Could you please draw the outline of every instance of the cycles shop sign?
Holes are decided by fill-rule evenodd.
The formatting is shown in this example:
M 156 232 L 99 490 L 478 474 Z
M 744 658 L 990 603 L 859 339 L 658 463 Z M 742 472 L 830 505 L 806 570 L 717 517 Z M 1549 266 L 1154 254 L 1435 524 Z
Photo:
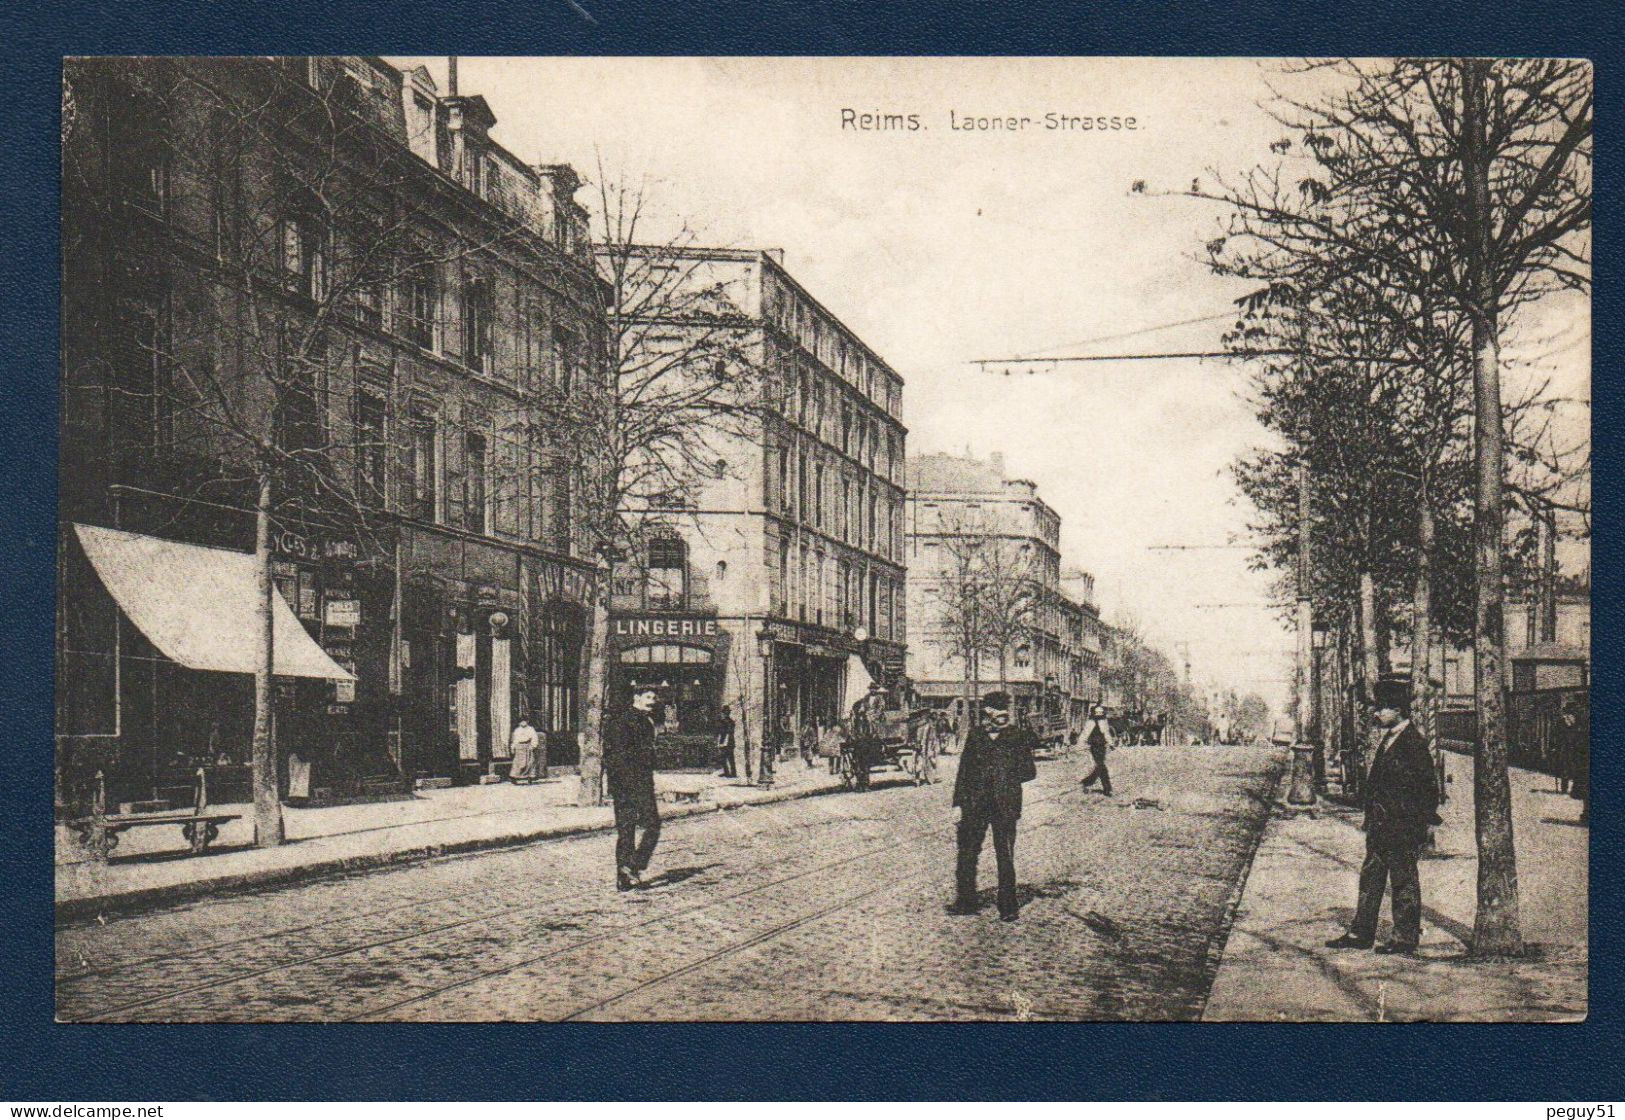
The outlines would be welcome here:
M 338 538 L 325 538 L 303 535 L 287 529 L 272 534 L 273 549 L 280 555 L 303 560 L 355 560 L 359 554 L 355 541 Z
M 718 621 L 713 618 L 620 618 L 612 620 L 612 634 L 617 637 L 662 637 L 669 638 L 692 637 L 715 637 L 719 634 Z

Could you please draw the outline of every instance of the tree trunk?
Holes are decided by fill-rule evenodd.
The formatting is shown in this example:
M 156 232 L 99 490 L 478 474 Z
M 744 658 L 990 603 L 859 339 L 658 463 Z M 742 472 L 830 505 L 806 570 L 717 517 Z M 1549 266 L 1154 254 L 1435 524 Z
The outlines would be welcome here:
M 1433 691 L 1430 678 L 1432 633 L 1431 625 L 1432 555 L 1435 544 L 1435 523 L 1429 495 L 1425 486 L 1420 497 L 1417 537 L 1417 563 L 1413 587 L 1411 639 L 1411 687 L 1413 716 L 1428 739 L 1433 737 L 1432 701 Z
M 609 597 L 611 574 L 608 568 L 600 567 L 595 580 L 588 638 L 584 709 L 579 762 L 577 805 L 596 806 L 604 804 L 605 794 L 603 779 L 603 735 L 605 720 L 609 618 Z
M 965 675 L 963 685 L 964 709 L 959 729 L 959 746 L 962 751 L 971 731 L 971 715 L 975 708 L 976 696 L 976 683 L 973 676 L 974 655 L 973 638 L 967 631 L 963 652 Z
M 1472 334 L 1475 413 L 1475 530 L 1476 600 L 1474 639 L 1478 740 L 1474 758 L 1474 800 L 1477 849 L 1477 904 L 1472 945 L 1474 955 L 1519 955 L 1522 949 L 1503 690 L 1504 636 L 1503 544 L 1503 494 L 1504 450 L 1499 376 L 1498 301 L 1491 265 L 1492 223 L 1487 142 L 1486 62 L 1463 61 L 1462 161 L 1470 234 L 1466 265 L 1472 294 L 1468 311 Z
M 254 676 L 254 716 L 252 746 L 252 788 L 255 810 L 255 843 L 262 848 L 281 846 L 284 839 L 272 714 L 274 678 L 274 618 L 272 597 L 276 594 L 271 569 L 271 528 L 272 478 L 268 468 L 262 468 L 258 482 L 255 545 L 257 655 Z

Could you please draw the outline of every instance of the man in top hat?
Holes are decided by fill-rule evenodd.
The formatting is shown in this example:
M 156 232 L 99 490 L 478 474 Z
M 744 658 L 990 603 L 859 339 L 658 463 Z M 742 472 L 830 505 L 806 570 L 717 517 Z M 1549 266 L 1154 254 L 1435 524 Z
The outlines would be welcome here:
M 987 830 L 992 829 L 998 876 L 997 903 L 1002 920 L 1015 921 L 1019 917 L 1014 859 L 1016 832 L 1022 808 L 1022 784 L 1037 777 L 1033 754 L 1039 743 L 1029 730 L 1011 725 L 1010 696 L 1004 691 L 993 691 L 983 698 L 981 724 L 969 734 L 960 760 L 952 804 L 962 810 L 957 832 L 957 897 L 947 910 L 954 914 L 972 914 L 978 909 L 976 884 L 979 858 Z
M 1366 854 L 1360 873 L 1356 915 L 1347 933 L 1326 943 L 1331 948 L 1369 948 L 1373 946 L 1384 889 L 1390 887 L 1392 895 L 1393 932 L 1390 940 L 1376 949 L 1377 953 L 1408 953 L 1417 949 L 1421 930 L 1421 899 L 1418 858 L 1430 825 L 1437 824 L 1438 787 L 1432 758 L 1421 735 L 1409 721 L 1410 685 L 1404 676 L 1384 676 L 1374 688 L 1375 721 L 1382 733 L 1368 770 L 1365 789 Z

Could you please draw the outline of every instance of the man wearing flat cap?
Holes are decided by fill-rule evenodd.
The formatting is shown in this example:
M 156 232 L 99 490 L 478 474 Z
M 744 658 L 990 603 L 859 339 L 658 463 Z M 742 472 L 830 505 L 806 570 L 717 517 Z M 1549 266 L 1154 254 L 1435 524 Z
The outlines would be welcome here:
M 1365 790 L 1366 855 L 1361 868 L 1356 916 L 1347 933 L 1326 943 L 1330 948 L 1372 948 L 1385 886 L 1391 890 L 1393 925 L 1392 939 L 1375 949 L 1379 953 L 1409 953 L 1417 949 L 1421 930 L 1421 901 L 1418 858 L 1430 825 L 1437 824 L 1438 787 L 1433 762 L 1424 740 L 1409 720 L 1410 684 L 1404 676 L 1384 676 L 1374 688 L 1375 723 L 1383 730 L 1369 768 Z
M 956 901 L 947 908 L 954 914 L 972 914 L 978 909 L 976 884 L 979 858 L 987 832 L 991 826 L 997 866 L 997 902 L 1000 915 L 1004 921 L 1015 921 L 1019 915 L 1014 858 L 1015 839 L 1022 808 L 1022 784 L 1037 777 L 1033 754 L 1039 743 L 1031 731 L 1011 724 L 1010 697 L 1005 691 L 993 691 L 983 698 L 981 724 L 970 733 L 961 756 L 952 803 L 962 810 L 957 832 Z

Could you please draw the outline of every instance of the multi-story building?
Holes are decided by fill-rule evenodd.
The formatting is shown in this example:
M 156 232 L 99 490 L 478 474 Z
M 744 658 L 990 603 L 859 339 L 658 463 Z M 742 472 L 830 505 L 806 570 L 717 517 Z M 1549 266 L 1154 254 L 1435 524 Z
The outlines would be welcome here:
M 986 461 L 944 454 L 917 456 L 908 460 L 907 538 L 909 611 L 913 624 L 908 674 L 917 692 L 930 703 L 958 708 L 968 685 L 986 687 L 1002 679 L 1012 693 L 1019 713 L 1037 712 L 1050 699 L 1070 710 L 1090 697 L 1078 691 L 1086 682 L 1083 663 L 1084 624 L 1062 594 L 1059 542 L 1061 519 L 1039 496 L 1033 481 L 1005 478 L 1002 454 L 995 453 Z M 952 573 L 966 543 L 985 543 L 990 555 L 997 555 L 1003 579 L 1015 579 L 1031 587 L 1030 606 L 1022 608 L 1019 631 L 1001 666 L 992 650 L 973 651 L 968 665 L 963 644 L 944 622 L 946 597 L 954 594 Z
M 416 778 L 471 780 L 504 767 L 510 723 L 523 712 L 548 734 L 554 762 L 575 760 L 589 568 L 572 525 L 572 475 L 545 422 L 549 402 L 601 390 L 605 309 L 571 169 L 525 164 L 490 136 L 496 118 L 483 98 L 440 91 L 423 69 L 402 72 L 376 58 L 78 59 L 67 65 L 64 132 L 61 561 L 58 736 L 66 769 L 102 768 L 114 797 L 153 797 L 201 762 L 213 768 L 217 799 L 245 787 L 251 725 L 252 549 L 262 479 L 271 518 L 272 574 L 285 606 L 277 606 L 275 732 L 283 762 L 298 754 L 311 781 L 294 795 L 359 793 Z
M 658 746 L 663 766 L 711 761 L 712 728 L 722 705 L 729 706 L 745 742 L 786 750 L 812 724 L 826 726 L 842 716 L 872 678 L 890 686 L 902 678 L 906 629 L 903 558 L 904 428 L 901 417 L 903 379 L 789 274 L 775 252 L 689 250 L 676 262 L 699 283 L 717 286 L 751 326 L 748 346 L 760 377 L 760 406 L 744 431 L 718 438 L 716 466 L 680 493 L 657 495 L 623 511 L 636 543 L 617 564 L 612 602 L 610 703 L 620 704 L 633 684 L 656 686 L 664 699 L 665 731 Z

